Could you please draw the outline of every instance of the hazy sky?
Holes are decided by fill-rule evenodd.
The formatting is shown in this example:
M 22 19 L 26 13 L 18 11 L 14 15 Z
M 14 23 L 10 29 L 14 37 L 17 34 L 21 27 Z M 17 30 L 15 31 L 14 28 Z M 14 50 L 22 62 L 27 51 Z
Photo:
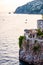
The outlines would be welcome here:
M 31 0 L 0 0 L 0 12 L 6 12 L 11 11 L 15 11 L 15 10 L 17 7 L 27 3 L 28 2 L 33 1 Z

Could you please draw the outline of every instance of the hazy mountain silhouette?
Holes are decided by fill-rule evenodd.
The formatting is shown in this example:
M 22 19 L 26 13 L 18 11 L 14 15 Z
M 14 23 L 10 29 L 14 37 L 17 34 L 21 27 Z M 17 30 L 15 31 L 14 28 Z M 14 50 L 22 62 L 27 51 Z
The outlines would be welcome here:
M 18 7 L 14 13 L 21 14 L 43 14 L 43 0 L 36 0 L 32 1 L 22 6 Z

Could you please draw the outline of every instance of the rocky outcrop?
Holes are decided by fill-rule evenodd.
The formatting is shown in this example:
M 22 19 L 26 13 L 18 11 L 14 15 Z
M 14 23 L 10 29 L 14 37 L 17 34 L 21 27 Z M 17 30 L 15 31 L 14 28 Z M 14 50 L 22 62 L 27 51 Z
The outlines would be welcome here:
M 32 64 L 37 65 L 35 64 L 39 65 L 43 65 L 43 45 L 41 43 L 41 47 L 40 50 L 36 52 L 37 51 L 33 51 L 33 47 L 38 44 L 30 44 L 30 42 L 25 40 L 24 39 L 25 43 L 23 42 L 22 48 L 21 46 L 22 50 L 20 48 L 19 55 L 19 59 L 24 61 L 30 64 L 34 63 Z M 29 44 L 28 50 L 27 48 L 24 44 L 27 43 L 28 46 Z M 24 46 L 23 47 L 23 45 L 24 45 Z M 25 49 L 24 50 L 24 48 L 25 48 Z

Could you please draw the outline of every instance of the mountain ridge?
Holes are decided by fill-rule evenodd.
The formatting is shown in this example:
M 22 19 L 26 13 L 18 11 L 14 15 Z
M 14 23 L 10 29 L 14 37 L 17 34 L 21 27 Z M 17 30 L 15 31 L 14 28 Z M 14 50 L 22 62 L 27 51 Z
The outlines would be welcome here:
M 18 7 L 14 13 L 21 14 L 43 14 L 43 0 L 34 0 L 22 6 Z

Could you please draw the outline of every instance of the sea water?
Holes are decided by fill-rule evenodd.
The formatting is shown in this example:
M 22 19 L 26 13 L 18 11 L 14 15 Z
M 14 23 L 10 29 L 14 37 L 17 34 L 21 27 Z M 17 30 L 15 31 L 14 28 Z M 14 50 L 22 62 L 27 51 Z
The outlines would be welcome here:
M 29 20 L 27 15 L 20 15 L 14 14 L 10 14 L 6 13 L 8 14 L 2 13 L 0 13 L 0 65 L 23 65 L 24 63 L 23 62 L 19 62 L 19 49 L 18 40 L 19 36 L 24 34 L 24 29 L 31 27 L 30 28 L 32 27 L 30 26 L 28 26 L 32 24 L 29 23 L 28 25 L 28 23 L 30 19 Z M 34 22 L 35 25 L 31 25 L 35 28 L 36 28 L 36 22 Z M 28 19 L 28 22 L 25 20 Z M 30 23 L 32 21 L 31 19 Z M 36 19 L 34 20 L 36 21 Z M 36 18 L 37 18 L 37 17 L 36 16 Z M 39 16 L 39 18 L 40 18 L 40 17 Z M 27 23 L 26 24 L 26 22 L 27 22 Z

